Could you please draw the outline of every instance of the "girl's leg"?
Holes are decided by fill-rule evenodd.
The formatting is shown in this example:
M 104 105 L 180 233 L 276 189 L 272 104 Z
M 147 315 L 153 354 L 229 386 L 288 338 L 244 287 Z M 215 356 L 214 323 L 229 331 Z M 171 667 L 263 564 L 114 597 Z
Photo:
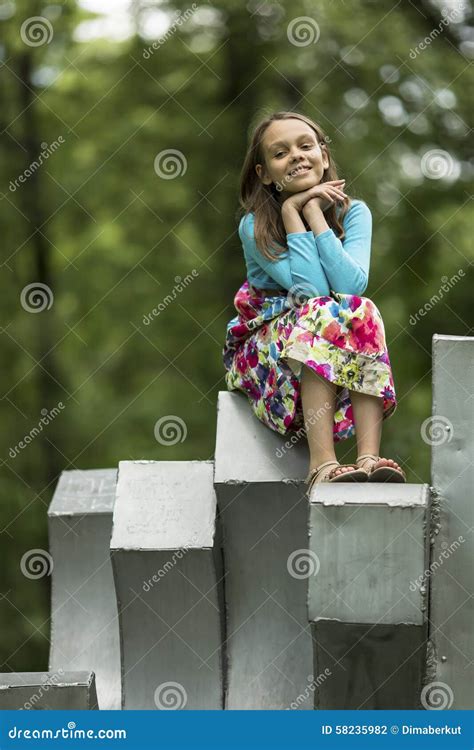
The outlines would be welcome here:
M 383 400 L 381 397 L 373 396 L 351 390 L 350 394 L 353 410 L 354 421 L 356 425 L 356 432 L 357 452 L 358 456 L 368 453 L 379 455 L 382 430 L 383 408 Z M 387 465 L 400 469 L 399 465 L 391 459 L 382 458 L 376 463 L 377 467 Z
M 335 398 L 337 386 L 316 373 L 309 367 L 303 364 L 301 380 L 301 398 L 305 424 L 305 428 L 310 454 L 310 470 L 329 460 L 337 460 L 334 448 L 333 427 L 335 408 Z M 340 467 L 335 470 L 335 475 L 351 469 L 347 467 Z

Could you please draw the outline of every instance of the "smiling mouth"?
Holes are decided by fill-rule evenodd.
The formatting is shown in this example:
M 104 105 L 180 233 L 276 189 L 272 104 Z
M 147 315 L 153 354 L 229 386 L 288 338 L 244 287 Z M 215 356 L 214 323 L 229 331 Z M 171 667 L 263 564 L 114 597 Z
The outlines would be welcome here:
M 310 171 L 311 167 L 306 166 L 304 167 L 299 167 L 293 170 L 289 173 L 289 176 L 293 177 L 298 176 L 307 172 L 308 171 Z

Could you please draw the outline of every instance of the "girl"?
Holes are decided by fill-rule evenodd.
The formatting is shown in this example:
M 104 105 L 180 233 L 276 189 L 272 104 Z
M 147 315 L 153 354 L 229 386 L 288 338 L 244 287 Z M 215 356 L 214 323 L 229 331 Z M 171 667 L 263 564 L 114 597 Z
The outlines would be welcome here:
M 241 174 L 240 202 L 243 212 L 239 227 L 248 276 L 235 295 L 234 304 L 238 314 L 228 323 L 223 353 L 227 389 L 245 392 L 256 416 L 271 429 L 285 436 L 289 430 L 304 428 L 309 447 L 308 497 L 314 483 L 325 481 L 406 481 L 404 472 L 394 460 L 379 457 L 382 421 L 394 413 L 397 403 L 382 317 L 374 303 L 363 295 L 368 282 L 372 222 L 370 210 L 363 201 L 351 199 L 344 191 L 344 181 L 338 178 L 323 129 L 306 116 L 293 112 L 277 112 L 262 121 L 255 129 Z M 333 444 L 356 434 L 358 456 L 356 464 L 339 464 Z

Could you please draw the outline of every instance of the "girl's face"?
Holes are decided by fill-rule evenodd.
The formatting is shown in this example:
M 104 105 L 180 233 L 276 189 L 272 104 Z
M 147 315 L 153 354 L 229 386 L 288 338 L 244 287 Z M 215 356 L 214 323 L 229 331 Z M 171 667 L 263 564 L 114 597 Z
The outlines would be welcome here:
M 291 195 L 308 189 L 320 183 L 325 169 L 329 166 L 329 162 L 325 146 L 321 148 L 316 134 L 312 128 L 304 122 L 295 118 L 273 121 L 265 132 L 262 142 L 265 164 L 256 164 L 256 171 L 262 183 L 269 185 L 273 182 L 279 191 L 280 199 L 284 200 Z

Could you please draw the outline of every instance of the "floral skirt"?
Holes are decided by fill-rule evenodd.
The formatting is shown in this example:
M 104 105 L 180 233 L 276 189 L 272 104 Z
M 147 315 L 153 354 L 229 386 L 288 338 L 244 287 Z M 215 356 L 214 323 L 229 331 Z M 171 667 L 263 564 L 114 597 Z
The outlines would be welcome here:
M 247 395 L 251 408 L 258 419 L 271 429 L 283 435 L 304 426 L 300 388 L 303 363 L 321 376 L 337 385 L 333 432 L 335 442 L 355 436 L 355 426 L 349 390 L 383 398 L 383 418 L 387 419 L 395 411 L 397 403 L 382 317 L 376 305 L 367 297 L 331 292 L 331 296 L 307 297 L 296 304 L 288 293 L 264 296 L 246 280 L 235 294 L 234 305 L 238 314 L 228 322 L 222 356 L 226 371 L 225 380 L 228 391 L 238 390 Z

